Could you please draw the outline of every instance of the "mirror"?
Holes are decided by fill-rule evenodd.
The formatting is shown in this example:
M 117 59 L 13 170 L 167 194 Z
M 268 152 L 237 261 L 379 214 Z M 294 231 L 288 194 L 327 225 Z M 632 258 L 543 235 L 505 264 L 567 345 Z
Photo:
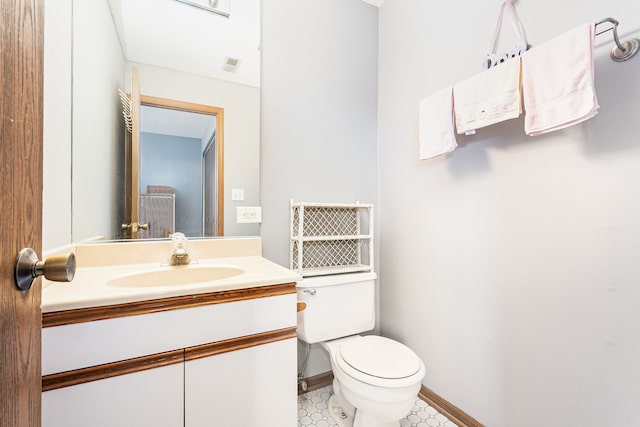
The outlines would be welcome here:
M 133 66 L 139 69 L 140 97 L 157 98 L 224 109 L 224 163 L 219 205 L 224 207 L 221 234 L 229 236 L 258 235 L 258 224 L 238 224 L 235 219 L 237 206 L 259 206 L 260 65 L 259 38 L 260 0 L 227 1 L 223 3 L 230 16 L 207 11 L 188 3 L 209 3 L 196 0 L 187 3 L 173 0 L 72 0 L 72 240 L 76 242 L 97 239 L 117 239 L 126 237 L 122 227 L 126 203 L 126 154 L 125 129 L 118 89 L 130 93 Z M 205 213 L 204 200 L 196 200 L 175 211 L 175 216 L 186 217 L 184 212 L 197 211 L 201 218 Z M 242 190 L 244 200 L 231 200 L 232 190 Z M 199 234 L 192 228 L 185 226 L 188 235 Z M 161 182 L 153 182 L 150 186 L 171 186 Z M 176 231 L 182 231 L 179 226 L 176 219 Z M 195 193 L 203 193 L 198 185 Z

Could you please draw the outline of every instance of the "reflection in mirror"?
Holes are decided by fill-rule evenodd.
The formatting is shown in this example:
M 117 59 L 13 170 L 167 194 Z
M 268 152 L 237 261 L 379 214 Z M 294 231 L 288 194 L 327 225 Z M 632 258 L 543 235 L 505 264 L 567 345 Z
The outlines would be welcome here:
M 139 221 L 148 227 L 139 231 L 139 238 L 159 238 L 168 237 L 175 231 L 180 231 L 189 236 L 206 237 L 223 234 L 223 211 L 223 200 L 218 199 L 223 178 L 223 166 L 221 156 L 223 152 L 223 139 L 221 122 L 223 118 L 222 109 L 194 104 L 178 103 L 160 99 L 151 99 L 143 97 L 140 112 L 139 191 Z M 174 109 L 177 104 L 182 109 Z
M 118 90 L 131 92 L 131 71 L 134 66 L 140 70 L 140 91 L 142 95 L 224 108 L 224 166 L 219 183 L 203 182 L 195 186 L 200 193 L 204 183 L 220 189 L 214 200 L 219 200 L 214 209 L 223 209 L 226 220 L 215 224 L 212 231 L 201 230 L 203 220 L 188 220 L 201 223 L 199 228 L 184 227 L 188 235 L 257 235 L 259 230 L 258 224 L 238 224 L 235 219 L 237 206 L 259 206 L 259 107 L 260 101 L 259 0 L 246 0 L 234 2 L 227 17 L 200 10 L 173 0 L 72 0 L 72 74 L 72 240 L 76 242 L 97 238 L 113 239 L 126 237 L 122 227 L 125 221 L 125 133 Z M 176 190 L 175 228 L 180 232 L 182 215 L 179 205 L 179 194 Z M 185 210 L 204 213 L 203 200 L 186 204 Z M 231 189 L 244 189 L 244 200 L 231 200 Z M 171 186 L 166 183 L 149 181 L 145 186 Z M 239 66 L 229 71 L 229 59 Z M 177 167 L 186 172 L 190 167 Z

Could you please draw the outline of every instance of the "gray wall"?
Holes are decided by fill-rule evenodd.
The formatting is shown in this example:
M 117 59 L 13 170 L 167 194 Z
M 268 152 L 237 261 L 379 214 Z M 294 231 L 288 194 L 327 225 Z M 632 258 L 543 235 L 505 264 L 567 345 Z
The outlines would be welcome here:
M 44 122 L 42 181 L 43 186 L 42 197 L 42 248 L 45 250 L 65 245 L 71 241 L 71 69 L 71 0 L 59 0 L 52 8 L 49 1 L 45 4 L 44 35 L 46 41 L 44 53 Z
M 289 248 L 289 200 L 317 202 L 376 202 L 377 31 L 377 9 L 359 0 L 331 0 L 320 3 L 310 0 L 271 0 L 262 3 L 261 180 L 261 200 L 263 208 L 263 221 L 261 228 L 264 256 L 288 268 Z M 311 375 L 331 369 L 322 351 L 315 349 L 306 374 Z
M 423 97 L 480 72 L 482 57 L 489 48 L 500 2 L 433 2 L 421 0 L 387 0 L 380 9 L 379 134 L 381 237 L 380 251 L 381 333 L 409 344 L 427 364 L 425 384 L 490 427 L 587 426 L 640 426 L 637 398 L 640 394 L 640 270 L 637 263 L 640 258 L 640 145 L 636 126 L 640 120 L 640 55 L 625 63 L 613 63 L 608 57 L 613 44 L 611 32 L 596 38 L 596 89 L 601 107 L 596 117 L 582 124 L 539 137 L 525 137 L 522 119 L 479 130 L 476 136 L 459 138 L 460 147 L 448 157 L 418 161 L 417 103 Z M 541 0 L 515 3 L 533 46 L 582 24 L 608 16 L 620 19 L 620 33 L 640 37 L 640 3 L 635 0 L 598 2 Z M 512 29 L 507 23 L 502 32 L 508 35 Z
M 72 241 L 80 241 L 98 236 L 112 238 L 122 233 L 121 227 L 124 198 L 124 124 L 122 118 L 122 110 L 117 90 L 124 87 L 124 57 L 107 2 L 103 0 L 73 1 L 73 18 L 72 137 L 72 178 L 71 182 L 72 216 Z M 45 163 L 49 163 L 49 159 L 45 157 Z
M 72 81 L 71 77 L 72 69 L 71 55 L 72 49 L 72 0 L 59 0 L 54 3 L 50 1 L 45 2 L 44 36 L 46 41 L 44 52 L 44 72 L 43 169 L 43 209 L 42 246 L 44 251 L 68 244 L 71 240 L 71 184 L 72 136 L 71 119 Z

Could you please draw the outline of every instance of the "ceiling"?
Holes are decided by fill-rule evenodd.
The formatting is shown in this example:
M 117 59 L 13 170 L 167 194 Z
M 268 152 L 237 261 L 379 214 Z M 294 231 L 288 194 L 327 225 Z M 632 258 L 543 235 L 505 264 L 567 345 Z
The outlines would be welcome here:
M 208 139 L 216 126 L 216 117 L 211 115 L 160 108 L 143 105 L 140 108 L 140 132 L 200 139 Z
M 173 0 L 108 0 L 125 56 L 128 61 L 141 63 L 257 87 L 260 87 L 260 0 L 226 0 L 219 3 L 229 3 L 229 18 Z M 229 57 L 241 60 L 236 73 L 222 70 Z M 193 2 L 206 4 L 209 0 L 192 0 Z

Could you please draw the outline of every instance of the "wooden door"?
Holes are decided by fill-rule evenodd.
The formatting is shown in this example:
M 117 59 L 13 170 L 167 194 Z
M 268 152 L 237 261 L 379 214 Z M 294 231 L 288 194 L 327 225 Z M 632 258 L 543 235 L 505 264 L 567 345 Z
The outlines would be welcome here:
M 217 138 L 215 132 L 204 151 L 202 163 L 203 189 L 203 234 L 205 237 L 216 236 L 218 231 L 217 226 L 218 217 L 217 212 L 217 201 L 218 199 L 216 181 L 217 183 L 217 174 L 216 167 L 217 161 L 216 156 Z
M 43 58 L 43 38 L 44 0 L 0 0 L 2 22 L 0 29 L 0 208 L 1 216 L 0 243 L 0 427 L 41 426 L 41 283 L 37 279 L 30 291 L 19 291 L 14 282 L 14 270 L 17 253 L 24 247 L 31 247 L 41 254 L 42 216 Z
M 224 108 L 178 100 L 156 97 L 147 95 L 139 94 L 138 103 L 133 105 L 134 96 L 132 92 L 132 113 L 135 107 L 139 110 L 140 106 L 146 106 L 207 115 L 215 116 L 216 127 L 215 132 L 215 164 L 214 169 L 215 181 L 208 184 L 215 186 L 215 233 L 209 235 L 224 236 Z M 127 162 L 127 168 L 133 170 L 132 185 L 139 185 L 139 163 L 134 163 L 130 165 Z M 133 119 L 134 138 L 136 133 L 136 127 L 138 130 L 138 139 L 133 145 L 137 146 L 135 154 L 135 159 L 139 162 L 139 136 L 140 128 L 139 119 Z M 138 194 L 134 195 L 132 191 L 132 196 L 138 197 Z M 129 171 L 126 176 L 130 176 Z

